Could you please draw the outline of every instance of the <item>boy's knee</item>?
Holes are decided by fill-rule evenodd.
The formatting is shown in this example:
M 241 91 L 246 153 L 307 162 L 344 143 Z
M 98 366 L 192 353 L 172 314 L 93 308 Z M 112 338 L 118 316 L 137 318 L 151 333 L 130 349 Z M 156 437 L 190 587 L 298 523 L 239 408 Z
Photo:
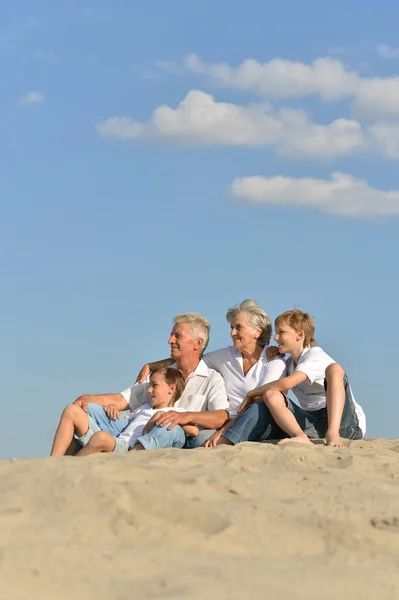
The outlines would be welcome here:
M 343 379 L 345 375 L 345 372 L 343 368 L 337 363 L 333 363 L 327 367 L 325 375 L 327 380 L 333 377 L 341 378 Z
M 263 399 L 267 407 L 269 407 L 275 404 L 276 400 L 280 399 L 281 397 L 281 393 L 274 390 L 268 390 L 263 394 Z

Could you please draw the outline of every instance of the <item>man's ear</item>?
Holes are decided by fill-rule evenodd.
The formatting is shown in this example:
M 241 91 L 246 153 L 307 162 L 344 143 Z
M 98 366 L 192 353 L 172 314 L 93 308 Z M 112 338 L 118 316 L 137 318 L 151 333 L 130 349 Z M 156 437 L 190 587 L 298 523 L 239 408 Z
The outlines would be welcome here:
M 195 349 L 198 349 L 202 348 L 203 344 L 203 340 L 200 338 L 195 340 L 194 341 L 194 345 Z

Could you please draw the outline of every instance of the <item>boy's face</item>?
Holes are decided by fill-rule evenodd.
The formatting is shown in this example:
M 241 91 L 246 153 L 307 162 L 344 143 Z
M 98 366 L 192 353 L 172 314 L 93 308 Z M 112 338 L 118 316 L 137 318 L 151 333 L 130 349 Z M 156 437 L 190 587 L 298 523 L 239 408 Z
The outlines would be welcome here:
M 276 327 L 276 333 L 274 338 L 278 345 L 279 352 L 282 354 L 286 353 L 291 354 L 296 352 L 300 349 L 303 349 L 303 345 L 304 333 L 302 330 L 298 332 L 291 327 L 284 321 L 279 321 Z
M 150 381 L 150 385 L 148 391 L 150 398 L 150 402 L 153 408 L 162 407 L 166 407 L 173 396 L 174 386 L 170 385 L 166 382 L 163 373 L 156 373 L 151 376 Z

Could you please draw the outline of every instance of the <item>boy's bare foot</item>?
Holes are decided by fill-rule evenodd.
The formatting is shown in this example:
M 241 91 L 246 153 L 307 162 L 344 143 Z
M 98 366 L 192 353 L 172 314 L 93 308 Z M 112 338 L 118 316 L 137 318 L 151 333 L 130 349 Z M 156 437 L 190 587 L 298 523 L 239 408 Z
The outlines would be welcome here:
M 313 443 L 311 441 L 306 434 L 303 434 L 303 435 L 291 437 L 292 438 L 285 438 L 279 441 L 277 445 L 281 445 L 292 442 L 296 443 L 311 444 Z
M 340 438 L 339 434 L 331 435 L 327 432 L 326 435 L 325 441 L 325 445 L 339 448 L 343 448 L 345 447 Z

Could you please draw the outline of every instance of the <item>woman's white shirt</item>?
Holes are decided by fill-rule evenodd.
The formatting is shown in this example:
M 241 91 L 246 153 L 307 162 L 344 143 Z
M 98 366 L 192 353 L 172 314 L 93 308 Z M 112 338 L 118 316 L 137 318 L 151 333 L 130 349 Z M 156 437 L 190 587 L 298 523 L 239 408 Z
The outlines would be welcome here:
M 240 406 L 247 393 L 253 389 L 270 382 L 277 380 L 286 375 L 286 365 L 284 360 L 278 357 L 273 360 L 269 361 L 266 356 L 266 348 L 263 349 L 259 359 L 251 368 L 246 375 L 244 375 L 243 366 L 243 359 L 240 351 L 231 346 L 214 351 L 206 354 L 202 357 L 207 366 L 219 372 L 223 377 L 225 383 L 229 405 L 228 411 L 231 418 L 235 417 Z

